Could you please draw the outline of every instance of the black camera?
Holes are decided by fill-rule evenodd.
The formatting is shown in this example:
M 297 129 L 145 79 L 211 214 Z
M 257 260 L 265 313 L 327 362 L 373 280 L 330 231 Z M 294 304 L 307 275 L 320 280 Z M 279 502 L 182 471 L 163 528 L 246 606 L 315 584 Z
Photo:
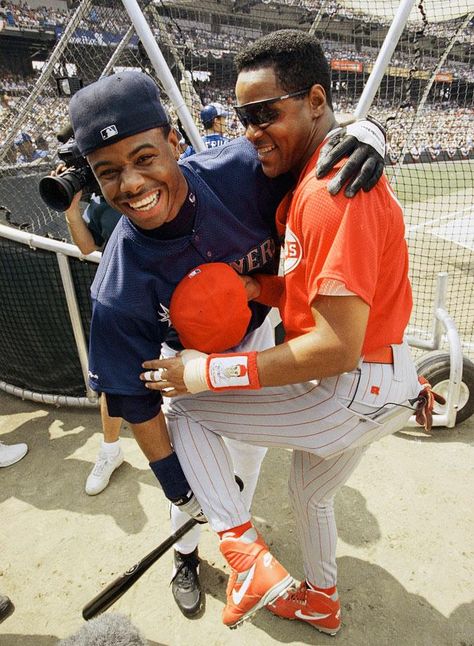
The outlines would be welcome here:
M 48 176 L 41 179 L 39 183 L 39 190 L 41 197 L 47 206 L 57 211 L 64 211 L 69 208 L 74 197 L 82 189 L 85 200 L 92 193 L 100 194 L 100 189 L 96 179 L 87 161 L 80 153 L 76 143 L 73 139 L 69 139 L 64 145 L 60 146 L 57 152 L 59 158 L 64 162 L 66 169 L 60 175 L 54 176 Z

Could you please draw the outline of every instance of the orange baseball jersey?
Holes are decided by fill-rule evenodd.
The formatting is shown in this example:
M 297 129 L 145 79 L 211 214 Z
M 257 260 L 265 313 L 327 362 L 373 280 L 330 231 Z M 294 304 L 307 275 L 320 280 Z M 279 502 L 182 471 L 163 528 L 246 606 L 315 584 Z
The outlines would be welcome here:
M 335 196 L 329 195 L 326 185 L 337 169 L 324 179 L 317 181 L 314 170 L 321 149 L 317 149 L 302 172 L 296 190 L 284 198 L 277 212 L 277 225 L 285 235 L 284 252 L 284 290 L 280 299 L 279 308 L 288 340 L 315 328 L 310 307 L 324 278 L 342 282 L 348 290 L 361 297 L 371 307 L 363 347 L 363 354 L 382 346 L 401 343 L 412 310 L 412 295 L 408 275 L 408 253 L 404 235 L 403 212 L 384 176 L 368 194 L 362 191 L 349 200 L 341 193 Z

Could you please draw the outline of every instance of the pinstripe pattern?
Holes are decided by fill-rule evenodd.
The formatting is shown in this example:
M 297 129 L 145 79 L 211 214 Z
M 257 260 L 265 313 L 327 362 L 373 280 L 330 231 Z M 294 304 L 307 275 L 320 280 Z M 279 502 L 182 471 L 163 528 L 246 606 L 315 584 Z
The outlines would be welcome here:
M 267 451 L 266 447 L 252 445 L 225 437 L 224 441 L 229 453 L 233 467 L 233 472 L 242 479 L 244 486 L 241 496 L 246 509 L 250 510 L 257 483 L 261 465 Z M 250 334 L 246 338 L 235 350 L 246 351 L 250 349 L 257 349 L 264 350 L 274 345 L 274 335 L 273 326 L 268 316 L 263 324 L 256 330 Z M 175 543 L 175 550 L 185 554 L 192 552 L 198 544 L 200 533 L 200 525 L 197 525 L 181 539 Z M 189 520 L 189 516 L 174 505 L 172 505 L 170 514 L 172 531 L 176 530 Z M 167 346 L 163 346 L 162 356 L 173 356 L 176 352 Z
M 408 398 L 416 395 L 419 389 L 416 373 L 407 346 L 394 346 L 396 365 L 361 363 L 360 370 L 315 382 L 251 391 L 216 393 L 207 392 L 196 395 L 178 397 L 171 401 L 168 414 L 184 416 L 200 424 L 207 429 L 235 439 L 261 445 L 291 448 L 313 452 L 321 457 L 328 458 L 355 446 L 363 446 L 400 428 L 405 424 L 410 412 L 400 408 L 388 409 L 373 419 L 367 416 L 387 402 L 406 403 Z M 376 394 L 372 391 L 373 385 L 378 389 Z
M 241 439 L 251 444 L 294 449 L 290 479 L 290 493 L 295 509 L 306 574 L 311 582 L 324 588 L 335 584 L 336 571 L 335 554 L 337 537 L 333 506 L 334 495 L 356 467 L 368 444 L 404 427 L 412 410 L 388 406 L 382 411 L 374 412 L 388 402 L 407 403 L 407 399 L 418 395 L 419 385 L 408 345 L 394 346 L 394 365 L 361 363 L 358 370 L 325 380 L 257 391 L 209 393 L 172 399 L 167 414 L 169 427 L 175 449 L 191 487 L 200 501 L 213 529 L 219 532 L 246 522 L 250 518 L 233 480 L 230 457 L 221 436 Z
M 319 587 L 326 588 L 336 585 L 336 552 L 337 532 L 334 514 L 334 496 L 355 469 L 366 450 L 363 446 L 355 449 L 351 449 L 331 459 L 323 459 L 312 454 L 299 451 L 293 452 L 289 483 L 289 491 L 295 514 L 298 536 L 302 550 L 305 575 L 308 581 Z
M 243 481 L 244 487 L 242 494 L 243 503 L 246 509 L 250 509 L 255 491 L 261 466 L 267 451 L 266 447 L 251 445 L 233 440 L 229 438 L 224 438 L 225 445 L 227 446 L 233 465 L 233 472 L 239 476 Z M 186 554 L 191 552 L 197 547 L 200 535 L 200 525 L 197 525 L 181 539 L 175 543 L 175 549 L 180 552 Z M 171 504 L 171 513 L 170 511 L 172 533 L 174 532 L 186 522 L 189 520 L 189 515 L 179 510 L 179 508 Z

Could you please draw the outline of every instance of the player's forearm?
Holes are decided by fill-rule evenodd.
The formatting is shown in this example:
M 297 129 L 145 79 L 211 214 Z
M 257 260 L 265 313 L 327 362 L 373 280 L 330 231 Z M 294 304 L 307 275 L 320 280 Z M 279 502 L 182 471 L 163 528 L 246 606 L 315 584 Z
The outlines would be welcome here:
M 369 306 L 360 298 L 354 295 L 338 297 L 334 296 L 318 296 L 312 307 L 314 326 L 310 331 L 274 348 L 258 353 L 257 358 L 258 377 L 261 386 L 276 386 L 330 377 L 353 370 L 357 365 L 360 358 L 370 310 Z
M 310 331 L 274 348 L 260 352 L 225 353 L 208 355 L 194 350 L 185 350 L 177 357 L 170 359 L 145 361 L 142 365 L 146 371 L 139 376 L 150 390 L 166 390 L 168 395 L 172 397 L 188 392 L 193 394 L 208 390 L 222 391 L 235 388 L 257 389 L 263 386 L 279 386 L 335 376 L 354 369 L 359 361 L 365 336 L 370 308 L 359 296 L 318 296 L 313 304 L 314 327 Z
M 79 248 L 81 252 L 85 255 L 89 254 L 99 249 L 95 242 L 93 237 L 82 217 L 79 207 L 72 207 L 65 212 L 65 218 L 73 241 Z
M 257 353 L 257 364 L 260 386 L 278 386 L 297 383 L 330 377 L 352 370 L 356 367 L 360 356 L 360 346 L 352 347 L 342 341 L 335 336 L 323 338 L 316 329 L 308 333 L 277 346 L 261 352 Z
M 174 389 L 168 395 L 173 397 L 188 392 L 195 394 L 207 390 L 220 390 L 237 388 L 256 389 L 266 386 L 281 386 L 334 376 L 354 369 L 359 361 L 362 341 L 356 342 L 354 337 L 346 336 L 351 339 L 349 345 L 336 335 L 328 335 L 315 329 L 310 332 L 274 348 L 260 352 L 227 353 L 210 355 L 192 350 L 184 350 L 178 358 L 145 361 L 142 368 L 149 369 L 140 376 L 150 390 Z

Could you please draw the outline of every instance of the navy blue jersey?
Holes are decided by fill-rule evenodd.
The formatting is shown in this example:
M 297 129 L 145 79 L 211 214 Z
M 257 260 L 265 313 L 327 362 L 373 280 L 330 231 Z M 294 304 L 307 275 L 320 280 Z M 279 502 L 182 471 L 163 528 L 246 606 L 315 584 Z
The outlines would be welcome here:
M 213 148 L 221 146 L 230 141 L 227 137 L 216 133 L 203 136 L 202 139 L 205 144 L 207 148 Z M 193 146 L 189 145 L 180 158 L 181 160 L 195 154 L 195 150 Z
M 200 152 L 179 164 L 190 188 L 188 198 L 194 209 L 194 227 L 192 233 L 171 239 L 159 239 L 139 229 L 126 216 L 120 219 L 108 242 L 91 289 L 93 308 L 91 327 L 89 367 L 91 387 L 102 392 L 125 395 L 145 395 L 149 392 L 139 379 L 142 361 L 159 357 L 161 344 L 166 340 L 173 345 L 173 337 L 169 319 L 169 302 L 175 286 L 194 267 L 204 262 L 227 262 L 240 273 L 265 272 L 274 273 L 277 267 L 278 241 L 275 236 L 274 215 L 276 207 L 289 186 L 289 178 L 269 179 L 264 176 L 253 146 L 242 137 L 222 147 Z M 257 328 L 266 316 L 268 307 L 251 302 L 252 316 L 249 331 Z

